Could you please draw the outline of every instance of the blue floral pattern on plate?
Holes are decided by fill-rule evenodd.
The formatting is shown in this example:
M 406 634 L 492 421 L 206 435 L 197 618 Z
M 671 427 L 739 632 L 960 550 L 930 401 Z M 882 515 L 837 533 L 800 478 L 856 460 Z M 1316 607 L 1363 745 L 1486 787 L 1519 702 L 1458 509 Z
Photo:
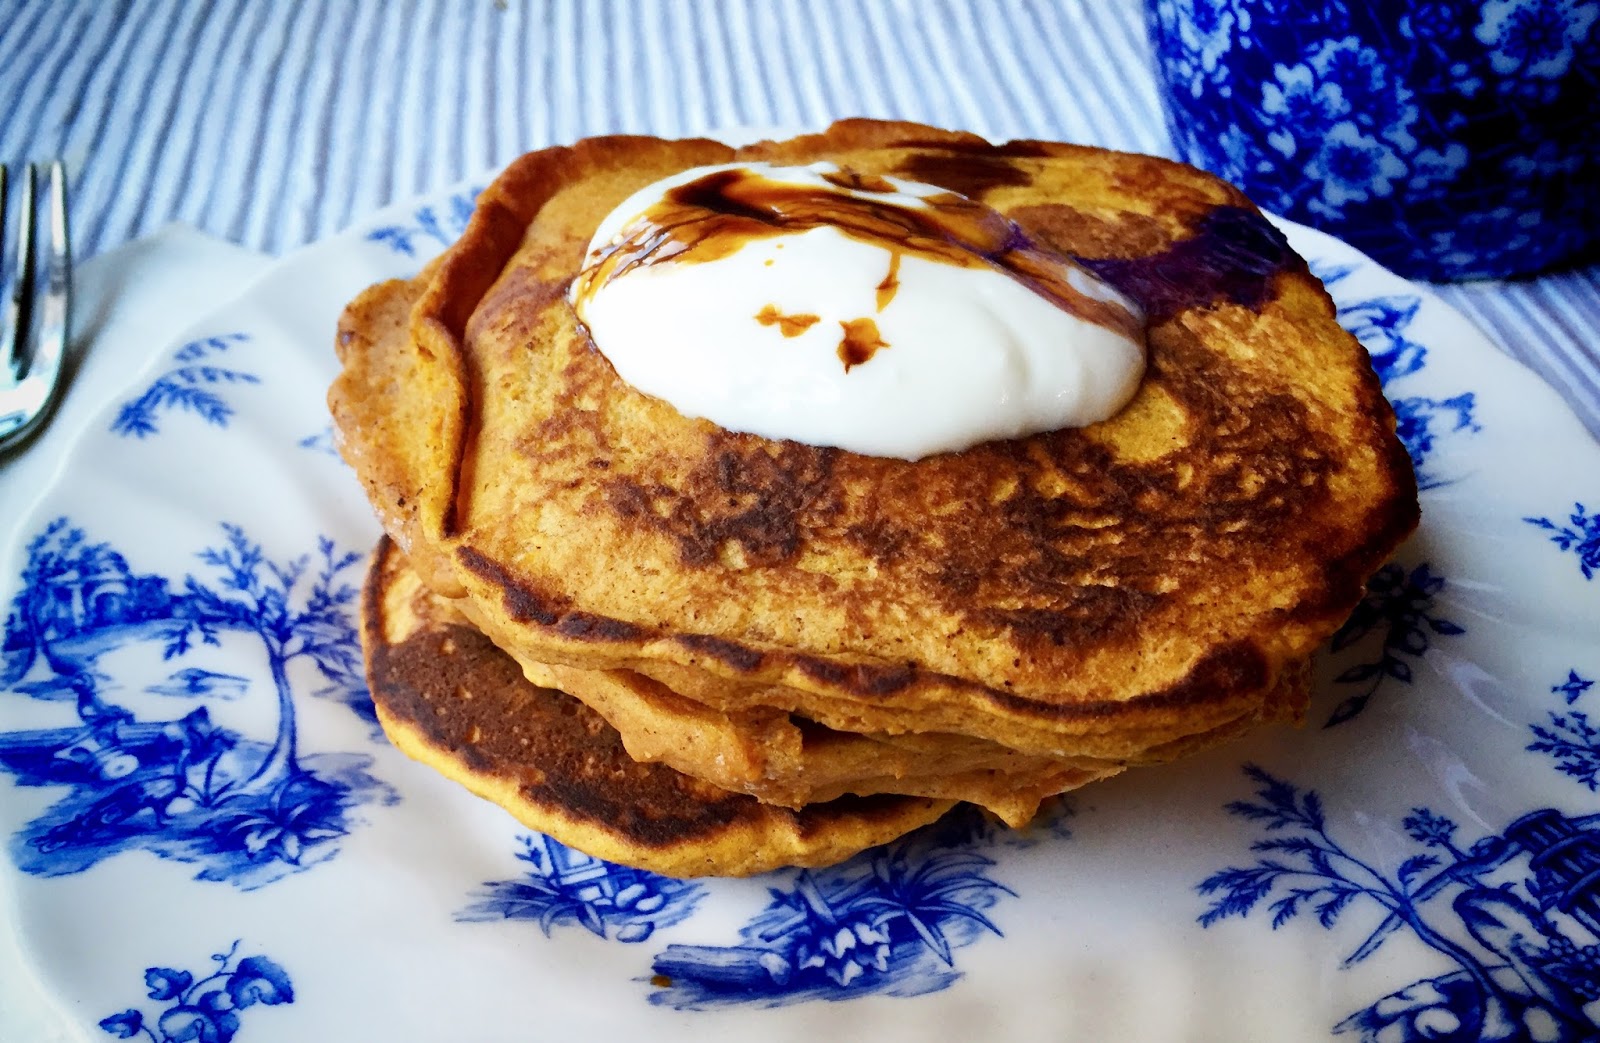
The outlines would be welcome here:
M 912 997 L 945 989 L 959 980 L 954 952 L 986 934 L 1004 936 L 986 912 L 1003 898 L 1017 894 L 988 875 L 996 860 L 978 850 L 996 828 L 976 812 L 964 811 L 833 868 L 772 874 L 767 906 L 741 928 L 737 945 L 670 945 L 654 958 L 651 1003 L 682 1009 L 702 1010 L 738 1004 L 779 1005 L 805 1000 L 846 1000 L 879 993 Z
M 339 455 L 332 426 L 328 425 L 318 432 L 306 436 L 300 439 L 297 444 L 300 448 L 311 450 L 330 456 L 335 459 L 342 459 Z
M 1574 504 L 1573 511 L 1564 522 L 1553 521 L 1547 517 L 1527 517 L 1524 521 L 1550 533 L 1550 541 L 1562 551 L 1570 552 L 1577 557 L 1579 568 L 1585 580 L 1593 580 L 1600 567 L 1600 513 L 1591 514 L 1580 501 Z
M 1359 1033 L 1363 1043 L 1433 1039 L 1581 1043 L 1600 1029 L 1600 814 L 1572 817 L 1548 807 L 1532 811 L 1465 848 L 1458 843 L 1456 822 L 1424 807 L 1414 808 L 1402 827 L 1418 849 L 1391 871 L 1355 855 L 1332 834 L 1321 797 L 1249 764 L 1244 771 L 1257 784 L 1256 801 L 1231 801 L 1228 812 L 1259 824 L 1266 836 L 1250 845 L 1261 856 L 1253 865 L 1223 869 L 1199 883 L 1198 892 L 1214 900 L 1198 921 L 1208 928 L 1227 916 L 1246 916 L 1270 897 L 1271 927 L 1278 929 L 1303 913 L 1312 913 L 1321 927 L 1332 931 L 1347 911 L 1375 906 L 1384 914 L 1343 962 L 1345 968 L 1372 957 L 1390 937 L 1404 931 L 1435 952 L 1451 970 L 1413 983 L 1338 1022 L 1333 1031 Z
M 430 241 L 431 253 L 455 242 L 464 230 L 472 215 L 480 188 L 475 187 L 450 194 L 441 204 L 430 203 L 417 206 L 409 213 L 409 219 L 384 224 L 364 233 L 367 240 L 382 245 L 407 258 L 418 257 L 424 241 Z
M 213 426 L 226 427 L 235 412 L 222 391 L 227 385 L 260 383 L 255 374 L 218 365 L 217 357 L 251 338 L 245 333 L 236 332 L 197 339 L 184 344 L 173 353 L 173 365 L 161 373 L 142 394 L 123 403 L 111 424 L 112 433 L 142 439 L 158 433 L 158 413 L 176 410 L 194 413 Z
M 294 1003 L 293 986 L 286 972 L 275 962 L 261 955 L 235 959 L 240 943 L 236 940 L 227 952 L 211 955 L 217 968 L 197 981 L 190 971 L 167 967 L 147 967 L 144 978 L 148 997 L 166 1006 L 157 1014 L 147 1015 L 139 1008 L 129 1008 L 100 1020 L 98 1026 L 115 1039 L 147 1038 L 153 1043 L 228 1043 L 236 1037 L 241 1026 L 243 1012 L 254 1006 L 275 1006 Z
M 1150 0 L 1148 23 L 1161 74 L 1171 136 L 1186 159 L 1238 184 L 1263 208 L 1335 232 L 1407 276 L 1446 279 L 1526 273 L 1578 258 L 1593 248 L 1600 234 L 1600 128 L 1592 101 L 1600 85 L 1600 4 L 1583 0 L 1483 0 L 1477 3 L 1410 0 L 1380 6 L 1341 0 L 1308 6 L 1277 0 Z
M 370 756 L 301 754 L 290 668 L 297 659 L 309 660 L 327 683 L 313 694 L 343 702 L 363 718 L 375 719 L 360 671 L 359 647 L 349 612 L 356 592 L 346 577 L 361 558 L 321 539 L 316 556 L 274 563 L 237 526 L 223 525 L 224 542 L 197 555 L 214 576 L 185 575 L 177 585 L 160 575 L 134 572 L 122 554 L 64 519 L 55 520 L 29 542 L 19 590 L 10 603 L 0 664 L 0 685 L 14 697 L 59 704 L 61 721 L 50 727 L 0 732 L 0 767 L 22 784 L 68 792 L 15 836 L 11 855 L 23 871 L 45 875 L 76 874 L 117 853 L 138 848 L 201 867 L 196 878 L 255 888 L 330 857 L 354 823 L 354 808 L 365 801 L 395 801 L 393 791 L 367 774 Z M 219 646 L 227 633 L 253 637 L 264 651 L 277 708 L 276 733 L 270 742 L 251 740 L 212 721 L 209 701 L 238 697 L 249 679 L 188 666 L 144 691 L 203 702 L 179 717 L 140 718 L 110 697 L 102 660 L 131 644 L 159 645 L 163 663 L 180 663 L 199 645 Z
M 1084 789 L 1058 817 L 1020 834 L 962 814 L 840 866 L 739 881 L 673 881 L 602 862 L 534 834 L 377 740 L 352 655 L 355 559 L 377 534 L 349 472 L 327 465 L 329 347 L 303 331 L 333 328 L 341 304 L 372 281 L 410 276 L 465 221 L 473 191 L 468 187 L 398 209 L 302 255 L 203 328 L 243 333 L 226 368 L 258 379 L 200 385 L 221 395 L 229 422 L 190 424 L 151 396 L 146 438 L 115 435 L 110 410 L 0 559 L 0 601 L 9 613 L 0 701 L 0 813 L 10 844 L 20 928 L 44 980 L 91 1038 L 322 1038 L 337 1030 L 403 1041 L 595 1034 L 693 1042 L 731 1017 L 770 1037 L 843 1038 L 870 1022 L 877 1039 L 916 1040 L 962 1032 L 1163 1038 L 1163 1024 L 1214 1038 L 1326 1039 L 1333 1030 L 1375 1041 L 1509 1025 L 1502 1037 L 1569 1038 L 1591 1013 L 1592 892 L 1571 882 L 1594 848 L 1596 658 L 1580 636 L 1600 629 L 1585 475 L 1600 467 L 1600 447 L 1565 443 L 1552 455 L 1543 420 L 1559 405 L 1422 292 L 1306 228 L 1286 232 L 1333 292 L 1340 319 L 1370 351 L 1423 488 L 1423 535 L 1374 578 L 1350 623 L 1320 661 L 1312 721 L 1340 727 L 1269 731 L 1233 750 Z M 1238 36 L 1271 12 L 1240 1 L 1194 29 L 1194 76 L 1241 91 L 1227 65 Z M 1286 979 L 1270 1004 L 1238 1002 L 1269 979 L 1237 974 L 1238 952 L 1280 965 L 1273 915 L 1327 971 L 1309 991 Z M 1332 47 L 1271 78 L 1286 105 L 1338 105 L 1327 85 L 1357 50 Z M 1370 80 L 1398 106 L 1363 133 L 1402 153 L 1425 119 L 1408 120 L 1397 80 Z M 212 951 L 216 922 L 270 956 L 239 960 L 237 945 L 206 970 L 164 964 L 175 953 Z M 1258 814 L 1226 810 L 1242 762 L 1295 767 L 1254 776 Z M 239 971 L 282 999 L 239 1004 L 224 986 Z M 147 1003 L 129 1006 L 128 967 L 145 967 Z M 49 852 L 32 842 L 68 822 L 67 843 Z M 1220 902 L 1230 907 L 1204 929 L 1193 918 Z M 1196 882 L 1219 881 L 1195 910 Z M 278 783 L 250 783 L 268 764 Z
M 943 990 L 959 980 L 954 951 L 975 941 L 983 932 L 1002 933 L 984 912 L 1004 896 L 1017 897 L 1010 889 L 984 874 L 996 861 L 982 852 L 1070 837 L 1071 803 L 1059 800 L 1025 835 L 1002 831 L 975 809 L 965 808 L 901 840 L 827 869 L 768 874 L 768 905 L 740 929 L 740 942 L 730 945 L 670 944 L 653 958 L 651 1003 L 694 1010 L 737 1005 L 777 1006 L 815 999 L 844 1000 L 880 993 L 908 996 Z M 540 835 L 524 836 L 518 859 L 534 867 L 522 879 L 486 883 L 457 917 L 462 922 L 534 920 L 547 937 L 561 924 L 580 926 L 600 938 L 638 944 L 687 919 L 706 894 L 705 884 L 675 880 L 597 859 Z
M 1595 685 L 1595 680 L 1580 676 L 1575 669 L 1569 671 L 1565 682 L 1551 686 L 1551 693 L 1563 695 L 1565 711 L 1549 711 L 1547 721 L 1542 724 L 1529 724 L 1536 741 L 1527 746 L 1528 751 L 1546 754 L 1554 761 L 1555 770 L 1572 778 L 1592 792 L 1600 792 L 1600 728 L 1591 722 L 1587 709 L 1572 709 L 1578 700 Z
M 1427 562 L 1408 570 L 1393 561 L 1380 568 L 1368 583 L 1365 597 L 1330 641 L 1329 651 L 1336 656 L 1374 633 L 1382 633 L 1374 654 L 1344 669 L 1334 678 L 1333 684 L 1356 686 L 1355 694 L 1346 696 L 1326 722 L 1329 727 L 1346 722 L 1361 713 L 1381 685 L 1391 681 L 1409 685 L 1415 680 L 1413 666 L 1429 649 L 1433 636 L 1458 636 L 1466 632 L 1462 626 L 1440 616 L 1434 606 L 1435 597 L 1447 586 L 1445 578 L 1434 573 Z
M 474 902 L 458 914 L 459 921 L 535 920 L 547 937 L 557 925 L 577 925 L 601 938 L 636 944 L 649 939 L 658 928 L 670 927 L 688 917 L 706 890 L 703 886 L 650 873 L 589 856 L 541 834 L 521 837 L 523 849 L 516 857 L 532 866 L 522 879 L 487 883 L 479 890 Z

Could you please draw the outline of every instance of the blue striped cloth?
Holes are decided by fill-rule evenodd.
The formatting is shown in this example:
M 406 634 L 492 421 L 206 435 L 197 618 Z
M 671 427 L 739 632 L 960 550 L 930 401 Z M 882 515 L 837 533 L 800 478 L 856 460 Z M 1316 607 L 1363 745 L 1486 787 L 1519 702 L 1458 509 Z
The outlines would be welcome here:
M 299 0 L 290 4 L 244 0 L 12 0 L 0 5 L 0 159 L 66 157 L 73 172 L 78 253 L 88 257 L 178 220 L 249 247 L 277 253 L 329 234 L 382 205 L 477 175 L 527 150 L 600 132 L 637 132 L 676 136 L 735 126 L 811 127 L 845 114 L 903 118 L 974 130 L 993 138 L 1040 137 L 1172 155 L 1152 77 L 1139 0 L 503 0 Z M 1564 394 L 1593 433 L 1600 430 L 1600 267 L 1513 284 L 1489 283 L 1440 287 L 1441 295 Z

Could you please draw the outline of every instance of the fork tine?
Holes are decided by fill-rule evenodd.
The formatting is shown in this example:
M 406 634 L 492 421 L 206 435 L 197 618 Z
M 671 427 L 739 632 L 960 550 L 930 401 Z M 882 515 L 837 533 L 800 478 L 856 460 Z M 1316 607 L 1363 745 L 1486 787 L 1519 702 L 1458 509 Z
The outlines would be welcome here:
M 47 279 L 42 301 L 38 340 L 27 370 L 29 377 L 38 376 L 51 385 L 57 385 L 67 340 L 71 290 L 71 255 L 68 235 L 65 175 L 63 163 L 57 159 L 48 168 L 50 199 Z
M 15 261 L 11 296 L 7 310 L 8 340 L 6 361 L 13 381 L 21 379 L 26 367 L 26 348 L 31 322 L 32 302 L 34 290 L 33 222 L 36 194 L 36 178 L 32 164 L 25 166 L 22 184 L 22 194 L 15 247 Z
M 20 378 L 20 355 L 22 339 L 17 333 L 16 301 L 13 295 L 6 294 L 0 305 L 4 309 L 0 314 L 0 386 L 12 384 Z M 9 165 L 0 164 L 0 294 L 8 288 L 7 260 L 5 254 L 6 238 L 5 234 L 9 229 L 7 207 L 9 196 Z
M 24 179 L 16 256 L 15 290 L 8 303 L 8 329 L 0 332 L 6 339 L 7 366 L 0 373 L 0 417 L 0 452 L 20 444 L 49 417 L 58 396 L 70 320 L 71 282 L 71 256 L 67 214 L 65 166 L 58 159 L 48 167 L 49 189 L 48 242 L 35 249 L 34 220 L 39 169 L 30 163 Z M 38 288 L 36 254 L 44 254 L 45 284 Z M 31 336 L 37 324 L 37 337 Z

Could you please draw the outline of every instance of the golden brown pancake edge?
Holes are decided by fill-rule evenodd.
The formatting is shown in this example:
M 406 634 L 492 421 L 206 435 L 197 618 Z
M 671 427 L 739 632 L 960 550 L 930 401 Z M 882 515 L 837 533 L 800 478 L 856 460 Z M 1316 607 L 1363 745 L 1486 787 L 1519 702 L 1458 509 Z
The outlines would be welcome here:
M 518 666 L 472 627 L 444 600 L 426 590 L 393 543 L 384 537 L 374 554 L 363 596 L 362 634 L 371 693 L 385 731 L 402 751 L 508 811 L 522 823 L 596 857 L 672 876 L 744 876 L 784 866 L 829 865 L 939 818 L 954 802 L 910 797 L 848 797 L 796 811 L 763 804 L 748 796 L 725 792 L 659 765 L 639 764 L 627 756 L 616 733 L 593 712 L 567 695 L 528 683 Z

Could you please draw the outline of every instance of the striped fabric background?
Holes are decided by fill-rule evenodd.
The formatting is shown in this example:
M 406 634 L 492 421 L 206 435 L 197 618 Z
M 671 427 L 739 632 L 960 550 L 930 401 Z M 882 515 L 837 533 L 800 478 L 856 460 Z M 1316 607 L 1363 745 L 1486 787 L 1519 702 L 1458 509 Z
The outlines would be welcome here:
M 622 131 L 674 136 L 733 126 L 811 127 L 845 115 L 897 117 L 974 130 L 992 137 L 1044 137 L 1171 155 L 1149 66 L 1139 0 L 191 0 L 0 0 L 0 160 L 65 156 L 72 170 L 77 253 L 89 257 L 177 220 L 255 249 L 277 254 L 338 230 L 374 208 L 487 171 L 526 150 L 591 134 Z M 1440 292 L 1502 346 L 1563 392 L 1593 433 L 1600 426 L 1600 268 L 1526 281 L 1442 287 Z

